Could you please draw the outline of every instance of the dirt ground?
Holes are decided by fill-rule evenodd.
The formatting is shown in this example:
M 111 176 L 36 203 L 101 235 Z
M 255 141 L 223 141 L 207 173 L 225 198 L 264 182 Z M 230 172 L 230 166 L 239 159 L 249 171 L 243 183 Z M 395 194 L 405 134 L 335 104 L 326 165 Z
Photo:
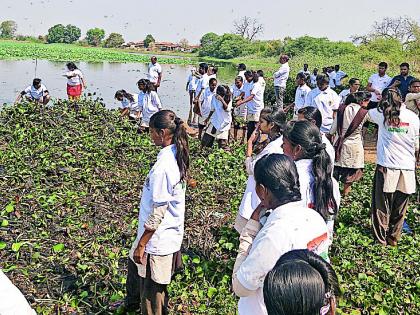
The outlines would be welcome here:
M 373 134 L 367 134 L 366 137 L 364 145 L 365 151 L 365 162 L 368 163 L 375 163 L 376 161 L 376 139 Z

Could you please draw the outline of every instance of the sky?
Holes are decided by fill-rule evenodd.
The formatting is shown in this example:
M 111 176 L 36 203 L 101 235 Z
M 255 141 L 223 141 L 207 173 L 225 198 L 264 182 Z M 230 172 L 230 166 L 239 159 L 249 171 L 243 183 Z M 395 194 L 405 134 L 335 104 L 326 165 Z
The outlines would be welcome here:
M 168 41 L 177 42 L 184 37 L 192 44 L 197 44 L 202 35 L 208 32 L 227 33 L 233 30 L 233 21 L 244 16 L 256 17 L 264 26 L 264 33 L 259 39 L 279 39 L 287 36 L 296 37 L 306 35 L 317 37 L 327 37 L 332 40 L 350 40 L 350 36 L 357 34 L 366 34 L 374 22 L 386 17 L 408 16 L 420 22 L 420 0 L 301 0 L 289 1 L 279 0 L 243 0 L 239 1 L 213 0 L 204 1 L 180 0 L 165 1 L 121 0 L 1 0 L 0 21 L 11 19 L 17 21 L 19 34 L 36 36 L 47 33 L 48 28 L 56 24 L 72 24 L 81 28 L 83 36 L 89 28 L 98 27 L 105 29 L 107 34 L 114 32 L 121 33 L 126 41 L 143 40 L 148 33 L 152 34 L 157 41 Z

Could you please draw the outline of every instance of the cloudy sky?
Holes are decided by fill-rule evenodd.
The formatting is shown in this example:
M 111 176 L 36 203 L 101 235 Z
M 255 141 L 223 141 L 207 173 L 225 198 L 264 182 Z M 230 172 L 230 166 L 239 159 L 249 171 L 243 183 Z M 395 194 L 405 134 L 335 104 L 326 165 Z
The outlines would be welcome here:
M 127 41 L 144 39 L 145 35 L 150 33 L 159 41 L 171 41 L 176 42 L 185 37 L 191 44 L 197 43 L 202 35 L 210 31 L 218 33 L 231 32 L 234 20 L 245 15 L 259 19 L 265 29 L 262 39 L 270 39 L 308 35 L 318 37 L 325 36 L 334 40 L 349 40 L 350 35 L 367 33 L 374 22 L 384 17 L 409 16 L 420 22 L 420 0 L 404 0 L 400 1 L 388 0 L 325 0 L 321 1 L 309 0 L 292 1 L 276 0 L 245 0 L 237 1 L 215 0 L 209 1 L 173 0 L 155 1 L 133 0 L 1 0 L 0 21 L 13 18 L 18 24 L 18 33 L 28 35 L 46 34 L 49 27 L 58 23 L 75 25 L 81 28 L 84 34 L 88 28 L 103 27 L 107 33 L 116 32 L 123 34 Z

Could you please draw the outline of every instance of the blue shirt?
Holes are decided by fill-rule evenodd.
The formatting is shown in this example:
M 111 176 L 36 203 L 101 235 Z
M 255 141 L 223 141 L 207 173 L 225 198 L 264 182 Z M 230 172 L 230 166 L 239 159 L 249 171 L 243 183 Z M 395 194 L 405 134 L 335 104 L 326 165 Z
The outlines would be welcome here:
M 390 86 L 397 80 L 401 82 L 398 88 L 400 91 L 403 99 L 405 99 L 405 98 L 408 93 L 409 86 L 410 82 L 415 78 L 412 76 L 403 77 L 402 75 L 396 75 L 391 81 L 389 85 Z

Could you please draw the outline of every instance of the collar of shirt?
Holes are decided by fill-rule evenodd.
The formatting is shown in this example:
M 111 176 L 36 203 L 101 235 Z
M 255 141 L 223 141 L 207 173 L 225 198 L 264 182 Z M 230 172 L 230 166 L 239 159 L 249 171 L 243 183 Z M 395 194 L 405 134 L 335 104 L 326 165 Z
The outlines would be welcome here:
M 157 159 L 159 159 L 166 155 L 170 153 L 175 154 L 176 149 L 175 144 L 172 144 L 168 146 L 161 149 L 157 157 Z
M 305 169 L 311 172 L 312 172 L 312 159 L 302 159 L 295 161 L 295 163 L 296 167 L 301 169 Z
M 324 90 L 322 92 L 320 89 L 320 93 L 322 94 L 326 94 L 330 93 L 331 89 L 329 86 Z

